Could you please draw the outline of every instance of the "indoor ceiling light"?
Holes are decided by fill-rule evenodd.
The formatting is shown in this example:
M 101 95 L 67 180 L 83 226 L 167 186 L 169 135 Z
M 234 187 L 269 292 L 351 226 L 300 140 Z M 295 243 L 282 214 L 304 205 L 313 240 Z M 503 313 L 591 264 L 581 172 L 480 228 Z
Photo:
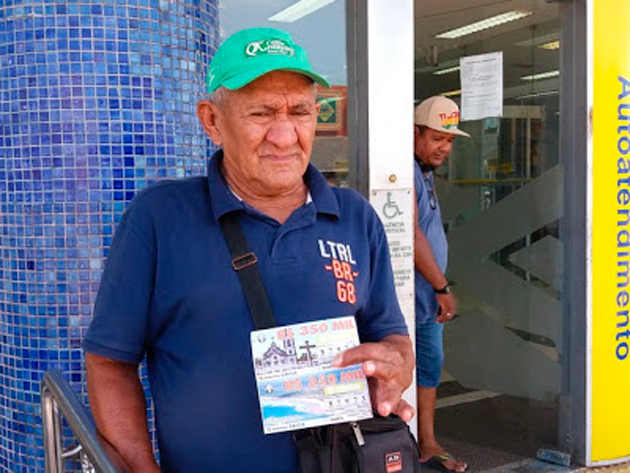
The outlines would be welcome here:
M 548 50 L 555 50 L 560 48 L 560 40 L 555 40 L 557 41 L 553 41 L 542 44 L 537 47 Z
M 310 14 L 323 7 L 334 2 L 336 0 L 301 0 L 291 5 L 283 10 L 268 18 L 269 21 L 288 22 L 294 22 L 299 19 Z
M 557 90 L 553 90 L 549 91 L 541 92 L 534 93 L 518 96 L 514 99 L 520 100 L 523 99 L 527 99 L 546 96 L 555 95 L 559 94 Z
M 554 70 L 556 71 L 551 71 L 543 73 L 535 74 L 521 77 L 522 80 L 526 80 L 530 81 L 534 80 L 545 79 L 559 76 L 560 73 L 559 70 Z
M 436 35 L 436 38 L 447 39 L 454 39 L 507 23 L 513 21 L 532 15 L 534 12 L 522 11 L 511 11 L 502 14 L 487 18 L 483 20 L 476 22 Z
M 451 67 L 438 70 L 434 71 L 433 74 L 436 75 L 442 75 L 446 74 L 460 70 L 460 66 L 454 66 L 456 67 Z
M 535 35 L 527 39 L 514 43 L 517 46 L 527 47 L 540 46 L 546 43 L 551 43 L 559 40 L 559 31 L 554 31 L 549 33 L 540 35 Z

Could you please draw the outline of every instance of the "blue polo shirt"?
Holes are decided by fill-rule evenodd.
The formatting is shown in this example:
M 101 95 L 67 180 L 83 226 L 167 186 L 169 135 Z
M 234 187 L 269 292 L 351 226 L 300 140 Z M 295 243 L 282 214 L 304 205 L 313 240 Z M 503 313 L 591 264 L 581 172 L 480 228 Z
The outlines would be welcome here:
M 429 241 L 436 262 L 443 273 L 446 271 L 448 247 L 442 221 L 439 204 L 435 190 L 433 172 L 424 175 L 417 161 L 414 159 L 414 177 L 419 226 Z M 416 324 L 433 323 L 438 307 L 437 300 L 433 288 L 423 276 L 416 270 L 415 275 Z
M 208 176 L 159 182 L 137 195 L 125 212 L 114 237 L 95 306 L 94 318 L 84 341 L 85 350 L 117 360 L 136 363 L 147 357 L 150 388 L 153 396 L 161 464 L 165 472 L 196 471 L 297 472 L 297 456 L 290 433 L 263 435 L 251 355 L 250 332 L 254 327 L 236 274 L 231 267 L 228 247 L 218 224 L 218 217 L 228 212 L 241 212 L 241 225 L 256 256 L 279 325 L 355 314 L 362 342 L 377 341 L 390 334 L 408 334 L 396 297 L 386 238 L 381 223 L 371 206 L 355 190 L 330 188 L 323 177 L 312 165 L 303 176 L 313 199 L 295 211 L 283 225 L 238 200 L 229 190 L 220 171 L 222 156 L 220 151 L 209 162 Z

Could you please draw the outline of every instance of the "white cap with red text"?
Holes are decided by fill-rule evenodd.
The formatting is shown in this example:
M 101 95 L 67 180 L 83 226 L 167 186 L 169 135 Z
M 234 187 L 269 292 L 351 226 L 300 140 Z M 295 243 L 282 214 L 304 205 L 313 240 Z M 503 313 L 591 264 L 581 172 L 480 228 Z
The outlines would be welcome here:
M 460 116 L 457 104 L 451 99 L 441 96 L 434 96 L 425 100 L 416 107 L 415 112 L 415 124 L 425 126 L 434 130 L 460 136 L 470 137 L 470 135 L 458 129 Z

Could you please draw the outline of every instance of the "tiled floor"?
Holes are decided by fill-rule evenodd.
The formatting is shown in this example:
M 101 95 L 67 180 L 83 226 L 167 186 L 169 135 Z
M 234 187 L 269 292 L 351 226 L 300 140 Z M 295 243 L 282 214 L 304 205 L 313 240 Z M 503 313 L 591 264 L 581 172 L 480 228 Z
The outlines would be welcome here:
M 542 461 L 537 458 L 538 451 L 541 447 L 553 449 L 557 436 L 557 416 L 555 404 L 479 391 L 472 391 L 464 388 L 454 380 L 443 382 L 439 389 L 436 416 L 436 435 L 441 444 L 455 456 L 464 460 L 468 463 L 471 472 L 489 472 L 516 471 L 521 472 L 572 471 L 579 466 L 569 468 L 553 463 Z
M 555 473 L 592 471 L 598 473 L 621 472 L 630 473 L 630 462 L 602 467 L 593 467 L 589 468 L 574 464 L 569 467 L 539 459 L 538 452 L 541 447 L 547 448 L 553 453 L 557 435 L 557 413 L 553 402 L 548 403 L 478 391 L 467 390 L 453 380 L 445 380 L 438 390 L 438 399 L 436 413 L 436 435 L 442 446 L 455 456 L 464 460 L 469 464 L 469 472 L 501 473 L 506 472 L 533 473 L 551 472 Z M 433 470 L 425 469 L 425 473 Z

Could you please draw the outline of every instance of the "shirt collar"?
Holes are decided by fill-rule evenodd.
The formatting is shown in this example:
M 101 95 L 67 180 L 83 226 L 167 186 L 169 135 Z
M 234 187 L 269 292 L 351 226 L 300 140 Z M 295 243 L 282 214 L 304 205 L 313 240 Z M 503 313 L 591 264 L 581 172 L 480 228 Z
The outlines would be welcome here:
M 305 201 L 305 205 L 307 205 L 313 201 L 312 196 L 309 190 L 307 188 L 307 193 Z M 241 202 L 243 202 L 243 200 L 228 184 L 228 188 L 233 195 Z
M 223 151 L 220 149 L 213 154 L 208 163 L 207 179 L 208 181 L 208 190 L 214 217 L 217 221 L 223 215 L 230 212 L 245 209 L 245 204 L 229 188 L 221 171 L 221 165 L 223 158 Z M 340 213 L 337 198 L 321 173 L 310 163 L 304 175 L 304 180 L 308 188 L 307 205 L 312 201 L 315 207 L 317 213 L 328 214 L 339 219 Z

